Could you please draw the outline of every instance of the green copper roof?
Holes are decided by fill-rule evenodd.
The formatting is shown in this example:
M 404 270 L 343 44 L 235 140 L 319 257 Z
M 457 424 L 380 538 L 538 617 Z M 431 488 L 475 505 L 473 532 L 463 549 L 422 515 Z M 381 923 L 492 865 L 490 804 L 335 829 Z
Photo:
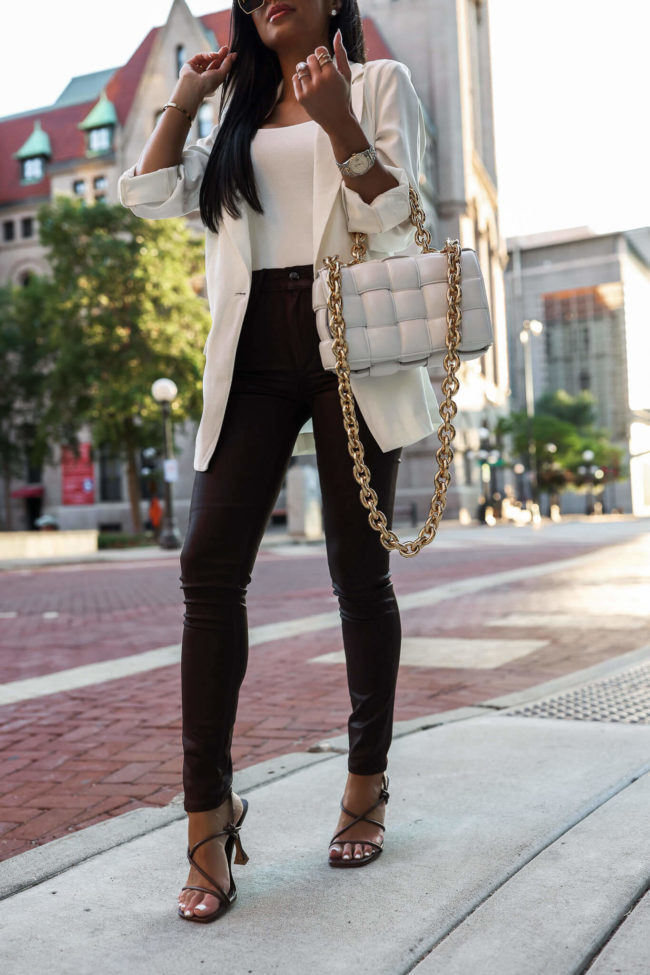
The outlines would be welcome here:
M 34 128 L 27 140 L 19 150 L 11 155 L 17 159 L 23 159 L 46 155 L 51 157 L 52 153 L 49 137 L 46 132 L 42 130 L 40 120 L 36 120 L 34 124 Z
M 72 78 L 64 90 L 50 107 L 55 108 L 67 107 L 68 105 L 81 104 L 85 102 L 91 102 L 99 98 L 101 91 L 119 69 L 115 67 Z
M 118 120 L 114 105 L 107 99 L 105 90 L 102 90 L 100 98 L 90 112 L 82 122 L 77 125 L 81 129 L 88 129 L 102 127 L 109 125 L 116 125 Z

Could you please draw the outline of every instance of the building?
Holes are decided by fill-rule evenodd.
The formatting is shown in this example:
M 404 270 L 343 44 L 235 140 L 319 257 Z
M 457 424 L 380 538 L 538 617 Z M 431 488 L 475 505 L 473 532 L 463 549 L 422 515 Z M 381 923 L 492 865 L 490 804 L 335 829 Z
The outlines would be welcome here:
M 395 58 L 408 64 L 427 119 L 428 149 L 419 191 L 434 246 L 441 246 L 448 235 L 477 250 L 488 288 L 496 334 L 495 348 L 484 358 L 462 365 L 455 467 L 447 511 L 453 515 L 463 508 L 474 514 L 480 489 L 477 467 L 470 455 L 478 446 L 478 428 L 506 409 L 508 370 L 503 272 L 508 256 L 498 228 L 487 9 L 486 0 L 361 0 L 368 59 Z M 217 49 L 229 39 L 230 10 L 194 17 L 185 0 L 173 0 L 166 23 L 152 28 L 125 65 L 74 78 L 53 104 L 0 119 L 0 207 L 3 233 L 0 243 L 0 282 L 24 282 L 30 273 L 47 274 L 47 264 L 35 224 L 36 207 L 59 193 L 117 202 L 117 177 L 137 159 L 177 79 L 180 66 L 196 51 Z M 84 451 L 78 460 L 59 451 L 57 463 L 40 471 L 26 470 L 23 481 L 10 484 L 2 506 L 7 527 L 30 528 L 39 514 L 46 511 L 56 516 L 62 528 L 98 527 L 131 529 L 126 464 L 99 444 L 91 445 L 89 431 L 80 430 Z M 405 449 L 396 506 L 415 503 L 421 518 L 427 513 L 433 488 L 434 456 L 438 443 L 435 435 Z M 176 516 L 182 533 L 185 529 L 194 473 L 192 461 L 195 424 L 175 430 L 179 477 L 174 487 Z M 216 120 L 218 98 L 204 102 L 188 135 L 188 143 L 208 133 Z M 198 212 L 186 218 L 199 235 L 204 233 Z M 298 463 L 313 463 L 313 458 L 300 457 Z M 442 379 L 432 371 L 434 386 Z M 141 502 L 144 519 L 148 502 Z
M 506 244 L 499 229 L 489 34 L 488 3 L 484 0 L 363 0 L 363 10 L 371 17 L 384 37 L 389 38 L 393 56 L 411 67 L 413 82 L 432 125 L 428 175 L 433 188 L 432 206 L 423 201 L 432 230 L 433 246 L 441 247 L 447 237 L 460 240 L 461 246 L 476 250 L 486 284 L 494 331 L 494 346 L 488 354 L 461 366 L 456 429 L 454 469 L 446 513 L 475 515 L 482 487 L 476 453 L 480 447 L 479 428 L 493 429 L 498 417 L 508 414 L 509 374 L 504 275 L 508 259 Z M 400 494 L 403 498 L 409 490 L 418 503 L 420 516 L 427 513 L 431 493 L 421 489 L 432 484 L 432 458 L 439 444 L 435 434 L 406 449 L 400 472 Z M 430 370 L 434 385 L 438 388 L 443 373 Z
M 523 347 L 518 337 L 524 320 L 536 319 L 544 323 L 543 333 L 531 340 L 534 392 L 536 399 L 546 392 L 562 389 L 573 395 L 587 389 L 596 399 L 596 424 L 607 429 L 614 443 L 624 449 L 631 479 L 607 488 L 605 503 L 639 515 L 650 515 L 650 393 L 647 378 L 647 364 L 650 359 L 650 228 L 598 234 L 581 227 L 507 239 L 510 260 L 506 274 L 506 288 L 510 343 L 510 368 L 513 409 L 525 410 Z

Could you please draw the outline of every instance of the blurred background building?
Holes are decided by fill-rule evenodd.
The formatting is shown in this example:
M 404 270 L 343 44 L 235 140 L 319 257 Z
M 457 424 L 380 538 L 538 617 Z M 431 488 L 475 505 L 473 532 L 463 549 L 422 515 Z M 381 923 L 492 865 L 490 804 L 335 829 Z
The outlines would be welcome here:
M 574 396 L 585 390 L 594 395 L 597 426 L 607 429 L 613 443 L 624 450 L 625 465 L 629 466 L 630 478 L 605 489 L 606 508 L 616 507 L 638 515 L 650 515 L 650 391 L 647 366 L 650 361 L 650 227 L 599 235 L 583 227 L 507 239 L 509 262 L 506 280 L 512 410 L 525 410 L 524 348 L 518 338 L 522 322 L 535 318 L 545 326 L 541 335 L 530 342 L 535 399 L 559 388 Z M 581 510 L 582 499 L 569 493 L 563 497 L 563 511 Z

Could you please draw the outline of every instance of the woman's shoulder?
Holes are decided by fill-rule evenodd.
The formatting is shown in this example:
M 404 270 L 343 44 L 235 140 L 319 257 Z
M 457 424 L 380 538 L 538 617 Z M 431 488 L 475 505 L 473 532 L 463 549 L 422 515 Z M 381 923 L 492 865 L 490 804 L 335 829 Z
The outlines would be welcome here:
M 365 72 L 373 75 L 378 79 L 396 74 L 405 73 L 411 80 L 411 69 L 404 63 L 394 59 L 381 58 L 375 59 L 365 62 L 364 67 Z

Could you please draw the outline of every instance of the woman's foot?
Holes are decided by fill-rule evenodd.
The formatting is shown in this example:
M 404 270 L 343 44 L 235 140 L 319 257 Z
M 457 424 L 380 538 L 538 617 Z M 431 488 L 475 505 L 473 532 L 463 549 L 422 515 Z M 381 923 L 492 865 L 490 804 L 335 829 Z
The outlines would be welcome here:
M 343 833 L 339 841 L 331 845 L 329 852 L 330 859 L 361 859 L 376 851 L 376 848 L 362 841 L 367 840 L 383 845 L 383 832 L 380 828 L 362 820 Z M 383 772 L 372 775 L 359 775 L 349 772 L 342 801 L 344 806 L 357 815 L 363 813 L 379 798 L 384 776 Z M 368 814 L 368 818 L 384 823 L 386 803 L 382 801 Z M 334 834 L 353 821 L 352 817 L 341 811 Z
M 232 792 L 232 803 L 229 797 L 218 807 L 212 810 L 197 812 L 188 812 L 188 843 L 191 848 L 202 839 L 224 829 L 229 821 L 237 824 L 243 811 L 243 803 L 239 796 Z M 199 866 L 215 880 L 227 893 L 230 887 L 230 872 L 224 848 L 229 836 L 223 835 L 199 846 L 193 855 Z M 178 898 L 179 906 L 187 916 L 194 914 L 200 916 L 214 914 L 222 903 L 218 896 L 195 890 L 182 890 Z M 186 885 L 198 885 L 210 888 L 211 884 L 191 865 Z

